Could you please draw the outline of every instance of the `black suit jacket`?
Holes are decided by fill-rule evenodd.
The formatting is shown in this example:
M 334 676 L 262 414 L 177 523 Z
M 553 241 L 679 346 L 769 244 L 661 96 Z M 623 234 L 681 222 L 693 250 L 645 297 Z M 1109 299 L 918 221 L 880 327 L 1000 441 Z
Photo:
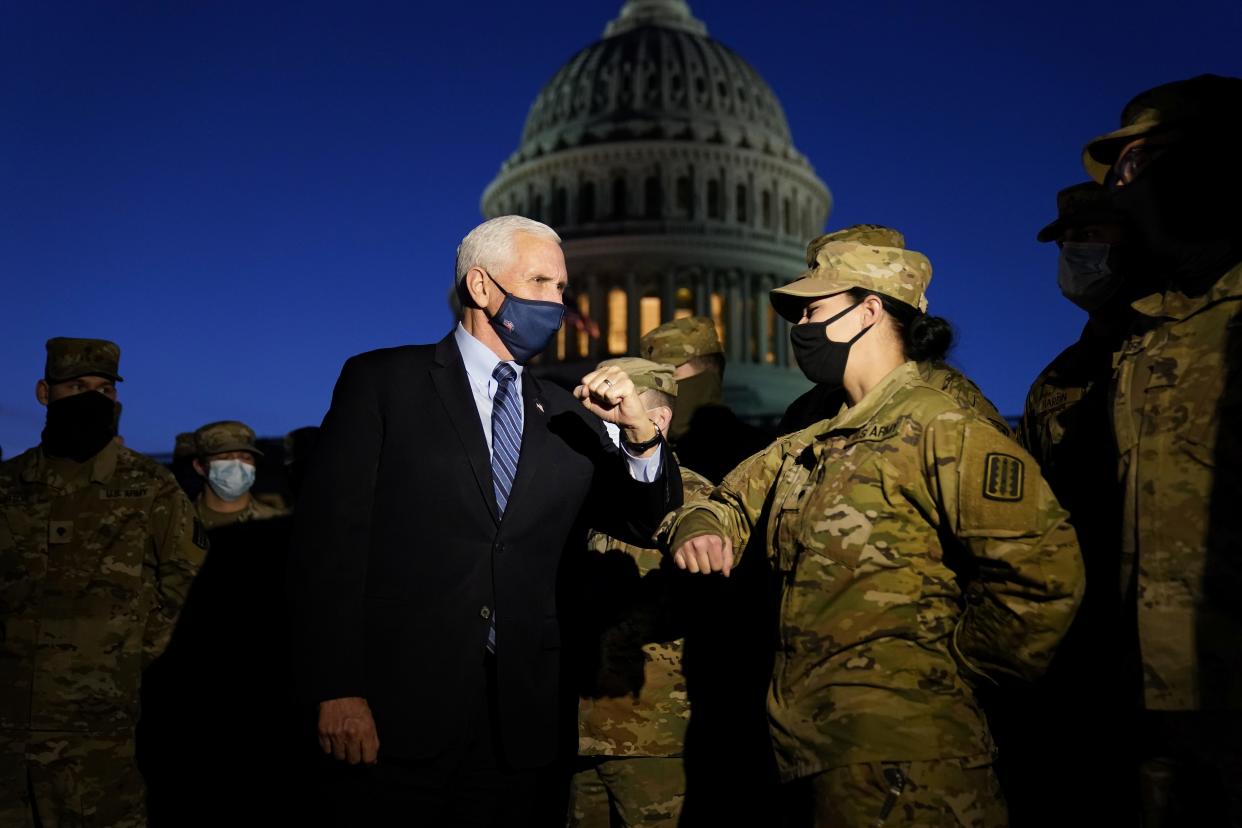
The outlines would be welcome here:
M 311 702 L 356 695 L 368 699 L 376 720 L 382 755 L 428 759 L 451 750 L 467 737 L 485 681 L 484 653 L 491 613 L 497 613 L 496 691 L 501 749 L 514 767 L 535 767 L 552 760 L 556 744 L 560 634 L 556 590 L 563 551 L 582 554 L 586 526 L 597 526 L 633 539 L 650 538 L 662 516 L 681 502 L 680 477 L 670 452 L 664 450 L 664 473 L 651 485 L 635 482 L 599 421 L 566 391 L 523 372 L 524 427 L 518 468 L 503 520 L 497 513 L 488 448 L 459 350 L 451 334 L 438 344 L 378 350 L 350 358 L 341 372 L 298 506 L 297 537 L 291 572 L 292 595 L 302 631 L 301 678 Z

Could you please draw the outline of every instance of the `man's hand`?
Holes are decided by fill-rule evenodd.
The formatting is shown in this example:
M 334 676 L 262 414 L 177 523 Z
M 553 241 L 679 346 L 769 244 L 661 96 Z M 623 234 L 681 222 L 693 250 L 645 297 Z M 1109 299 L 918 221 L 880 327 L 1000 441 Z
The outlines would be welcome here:
M 575 388 L 574 394 L 587 409 L 605 421 L 613 423 L 625 431 L 625 441 L 636 444 L 646 442 L 656 436 L 657 431 L 639 398 L 639 393 L 626 373 L 615 366 L 610 366 L 603 369 L 592 372 L 583 377 L 580 385 Z M 654 447 L 642 455 L 647 456 L 655 451 Z
M 318 736 L 320 745 L 324 752 L 332 754 L 336 759 L 355 765 L 359 763 L 374 764 L 377 760 L 378 749 L 380 745 L 374 721 L 366 699 L 357 697 L 349 697 L 320 702 L 319 709 Z
M 707 574 L 713 572 L 721 572 L 727 578 L 733 566 L 733 546 L 730 539 L 716 535 L 700 535 L 681 544 L 674 552 L 673 559 L 678 567 L 689 572 Z

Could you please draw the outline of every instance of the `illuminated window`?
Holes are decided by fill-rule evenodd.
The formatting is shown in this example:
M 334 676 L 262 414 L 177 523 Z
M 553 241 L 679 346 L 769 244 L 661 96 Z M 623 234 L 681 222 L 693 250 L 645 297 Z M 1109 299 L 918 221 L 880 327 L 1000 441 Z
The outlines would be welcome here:
M 590 305 L 589 296 L 584 293 L 577 296 L 577 305 L 583 324 L 577 335 L 577 355 L 586 357 L 590 352 L 590 348 L 588 326 L 590 323 Z
M 610 354 L 624 354 L 628 348 L 627 335 L 627 297 L 625 292 L 619 288 L 613 288 L 608 295 L 608 349 Z
M 710 299 L 710 314 L 716 328 L 718 337 L 723 347 L 726 342 L 726 337 L 724 316 L 726 309 L 726 305 L 723 295 L 717 292 L 712 292 Z
M 659 326 L 661 317 L 661 299 L 657 296 L 650 295 L 640 298 L 640 320 L 639 335 L 644 335 L 655 328 Z

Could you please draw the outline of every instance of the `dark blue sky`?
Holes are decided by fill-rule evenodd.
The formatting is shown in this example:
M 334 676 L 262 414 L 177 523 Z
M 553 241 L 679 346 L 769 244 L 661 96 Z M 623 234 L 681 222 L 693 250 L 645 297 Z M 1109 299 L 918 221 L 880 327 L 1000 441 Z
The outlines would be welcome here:
M 445 300 L 456 242 L 479 220 L 479 195 L 517 143 L 527 110 L 541 86 L 574 51 L 598 38 L 622 2 L 427 3 L 405 2 L 0 2 L 0 443 L 8 456 L 37 442 L 44 413 L 32 397 L 48 336 L 106 336 L 123 346 L 123 434 L 140 451 L 169 451 L 175 433 L 218 418 L 241 418 L 268 435 L 320 420 L 342 360 L 363 349 L 438 339 L 450 326 Z M 1035 243 L 1034 232 L 1051 217 L 1055 190 L 1084 178 L 1078 159 L 1084 141 L 1113 127 L 1123 102 L 1142 88 L 1207 71 L 1242 75 L 1242 5 L 1235 0 L 1168 2 L 873 2 L 701 0 L 690 4 L 712 34 L 750 60 L 782 99 L 796 142 L 835 194 L 831 228 L 864 221 L 892 224 L 933 261 L 932 310 L 958 325 L 957 361 L 1007 413 L 1016 413 L 1037 370 L 1077 335 L 1083 316 L 1060 298 L 1055 283 L 1055 249 Z

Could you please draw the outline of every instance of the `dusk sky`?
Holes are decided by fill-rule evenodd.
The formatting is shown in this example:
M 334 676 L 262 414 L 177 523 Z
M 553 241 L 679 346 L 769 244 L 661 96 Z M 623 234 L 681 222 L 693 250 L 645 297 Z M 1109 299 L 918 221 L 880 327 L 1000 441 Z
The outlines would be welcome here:
M 599 37 L 622 3 L 531 0 L 522 3 L 320 2 L 79 2 L 0 0 L 0 443 L 7 458 L 38 442 L 44 415 L 33 394 L 49 336 L 113 338 L 122 348 L 123 435 L 139 451 L 170 452 L 175 433 L 218 419 L 242 419 L 267 436 L 320 421 L 342 362 L 352 354 L 381 346 L 436 341 L 451 327 L 446 301 L 456 243 L 481 219 L 478 198 L 517 144 L 526 114 L 540 88 L 571 55 Z M 1116 126 L 1121 107 L 1134 93 L 1159 83 L 1205 72 L 1242 75 L 1242 4 L 1236 0 L 1165 2 L 835 2 L 691 0 L 710 33 L 750 62 L 781 98 L 795 141 L 835 196 L 828 229 L 865 221 L 894 225 L 934 263 L 930 310 L 957 325 L 956 361 L 1007 414 L 1018 414 L 1031 379 L 1076 336 L 1085 318 L 1057 292 L 1055 247 L 1036 243 L 1035 232 L 1053 216 L 1055 190 L 1084 179 L 1079 153 L 1085 141 Z

